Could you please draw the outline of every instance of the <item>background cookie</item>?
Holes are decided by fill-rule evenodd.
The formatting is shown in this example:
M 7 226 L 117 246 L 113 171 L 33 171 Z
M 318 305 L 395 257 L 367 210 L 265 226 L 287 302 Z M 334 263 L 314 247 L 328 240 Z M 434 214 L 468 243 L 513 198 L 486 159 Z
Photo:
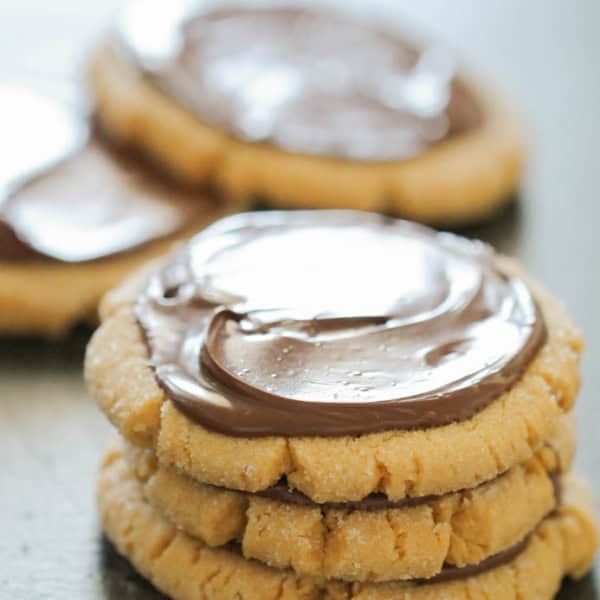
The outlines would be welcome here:
M 417 44 L 404 37 L 326 14 L 294 9 L 248 9 L 209 11 L 204 2 L 192 2 L 185 8 L 133 2 L 122 14 L 110 40 L 98 52 L 91 65 L 91 83 L 102 125 L 112 136 L 140 148 L 180 178 L 197 183 L 211 181 L 234 196 L 255 199 L 283 208 L 350 208 L 390 212 L 407 218 L 446 225 L 462 224 L 489 217 L 508 201 L 519 180 L 523 153 L 519 130 L 511 113 L 488 89 L 455 69 L 454 58 L 444 45 L 431 42 Z M 162 24 L 161 39 L 183 39 L 181 47 L 166 46 L 160 56 L 146 44 L 139 28 L 149 22 Z
M 92 130 L 82 109 L 27 89 L 11 86 L 0 86 L 0 108 L 13 125 L 2 138 L 3 156 L 7 156 L 0 183 L 4 195 L 0 208 L 0 334 L 62 335 L 80 321 L 95 321 L 97 305 L 102 295 L 137 266 L 168 251 L 174 242 L 191 235 L 215 219 L 233 210 L 235 205 L 183 187 L 158 175 L 129 153 L 108 143 Z M 11 152 L 11 147 L 24 148 L 23 152 Z

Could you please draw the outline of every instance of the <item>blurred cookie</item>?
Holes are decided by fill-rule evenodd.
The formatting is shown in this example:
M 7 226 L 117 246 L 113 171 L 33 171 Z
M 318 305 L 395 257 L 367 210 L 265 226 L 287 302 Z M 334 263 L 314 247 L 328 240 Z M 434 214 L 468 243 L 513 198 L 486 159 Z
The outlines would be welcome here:
M 78 322 L 95 319 L 97 305 L 101 296 L 137 266 L 168 251 L 174 241 L 188 237 L 213 220 L 231 211 L 234 205 L 186 188 L 156 173 L 126 151 L 106 142 L 91 127 L 81 107 L 20 87 L 0 86 L 0 105 L 3 134 L 0 140 L 3 161 L 0 172 L 0 334 L 20 334 L 63 335 Z
M 92 60 L 90 78 L 100 120 L 112 137 L 136 146 L 181 179 L 198 184 L 209 181 L 236 197 L 251 198 L 280 208 L 351 208 L 385 212 L 434 224 L 455 225 L 481 220 L 495 214 L 511 197 L 520 178 L 523 149 L 519 128 L 510 111 L 492 91 L 456 66 L 455 56 L 441 43 L 414 41 L 412 37 L 331 14 L 296 8 L 263 8 L 209 9 L 206 2 L 170 3 L 132 2 L 122 13 L 114 32 Z

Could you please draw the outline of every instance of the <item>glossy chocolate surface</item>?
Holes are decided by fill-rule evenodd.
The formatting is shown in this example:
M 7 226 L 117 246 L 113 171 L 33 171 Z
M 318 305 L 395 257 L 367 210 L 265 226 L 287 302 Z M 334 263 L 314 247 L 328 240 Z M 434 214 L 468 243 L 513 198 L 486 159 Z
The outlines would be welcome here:
M 180 410 L 209 429 L 237 436 L 334 436 L 438 426 L 472 417 L 516 382 L 545 339 L 546 331 L 543 317 L 524 282 L 499 272 L 492 251 L 482 244 L 398 220 L 355 211 L 253 212 L 222 220 L 198 236 L 153 276 L 134 309 L 148 342 L 157 379 Z
M 144 244 L 173 234 L 191 225 L 215 205 L 209 198 L 186 190 L 160 177 L 150 168 L 123 150 L 110 145 L 91 129 L 85 114 L 76 108 L 20 88 L 0 88 L 0 112 L 7 121 L 14 123 L 11 129 L 0 137 L 0 155 L 10 157 L 0 168 L 0 261 L 48 260 L 75 263 L 100 259 L 137 248 Z
M 397 33 L 392 33 L 331 14 L 296 8 L 245 8 L 210 10 L 204 2 L 193 2 L 182 8 L 181 4 L 134 2 L 121 14 L 116 40 L 152 84 L 204 121 L 246 141 L 267 142 L 286 151 L 364 161 L 384 161 L 411 158 L 444 138 L 479 126 L 482 116 L 476 98 L 465 83 L 456 77 L 456 64 L 451 52 L 440 44 L 417 45 Z

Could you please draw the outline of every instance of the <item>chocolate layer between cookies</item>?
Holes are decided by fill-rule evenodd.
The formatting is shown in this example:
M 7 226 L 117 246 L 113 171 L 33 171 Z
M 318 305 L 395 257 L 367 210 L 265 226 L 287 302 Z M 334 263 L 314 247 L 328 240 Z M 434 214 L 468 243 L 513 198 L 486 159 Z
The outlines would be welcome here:
M 535 532 L 515 546 L 476 565 L 460 569 L 445 568 L 438 577 L 422 581 L 399 581 L 382 584 L 347 583 L 335 580 L 304 578 L 302 586 L 298 585 L 302 577 L 290 590 L 290 598 L 303 597 L 314 585 L 326 598 L 337 598 L 336 594 L 347 592 L 348 597 L 397 598 L 421 597 L 419 589 L 423 589 L 423 595 L 445 592 L 444 584 L 452 586 L 446 590 L 457 598 L 468 598 L 467 592 L 461 592 L 461 581 L 469 589 L 469 583 L 488 586 L 489 593 L 509 593 L 504 587 L 541 551 L 545 548 L 552 553 L 557 541 L 549 529 L 556 527 L 555 532 L 565 537 L 557 556 L 562 557 L 563 567 L 553 563 L 547 572 L 553 574 L 552 582 L 545 586 L 544 573 L 529 573 L 536 578 L 527 585 L 512 582 L 524 599 L 552 598 L 564 573 L 579 575 L 588 567 L 597 542 L 597 535 L 587 504 L 586 491 L 578 487 L 578 481 L 571 475 L 565 481 L 567 496 L 566 504 L 555 514 L 543 520 Z M 153 554 L 143 552 L 134 532 L 141 522 L 157 523 L 157 518 L 167 526 L 168 520 L 145 501 L 139 484 L 132 485 L 133 473 L 116 450 L 107 455 L 99 483 L 99 499 L 104 522 L 111 537 L 123 552 L 125 537 L 128 541 L 126 554 L 131 556 L 131 548 L 137 548 L 131 560 L 168 593 L 172 588 L 161 576 L 158 566 L 150 570 L 139 562 L 139 557 Z M 223 552 L 205 548 L 200 542 L 180 531 L 163 546 L 168 548 L 166 555 L 170 554 L 170 548 L 183 559 L 180 549 L 188 543 L 197 549 L 196 560 L 210 559 L 213 565 L 221 559 L 234 561 L 237 573 L 233 580 L 241 587 L 245 568 L 257 576 L 261 573 L 265 577 L 260 577 L 253 583 L 262 594 L 268 589 L 268 573 L 274 577 L 297 578 L 293 573 L 269 568 L 254 562 L 243 559 L 235 546 L 227 547 Z M 218 581 L 216 585 L 197 583 L 207 597 L 221 598 L 228 584 Z M 504 583 L 503 565 L 520 565 L 508 571 L 510 576 Z M 187 577 L 194 577 L 196 572 L 192 564 L 185 567 Z M 119 485 L 123 486 L 122 494 L 113 493 Z M 151 526 L 151 531 L 168 531 Z M 525 556 L 524 562 L 519 563 L 521 556 Z
M 298 492 L 288 492 L 282 499 L 266 490 L 250 494 L 195 482 L 175 469 L 160 465 L 154 453 L 127 445 L 125 456 L 142 485 L 144 495 L 150 504 L 183 531 L 211 546 L 220 546 L 237 540 L 246 558 L 253 558 L 277 568 L 291 568 L 301 575 L 332 577 L 345 580 L 372 581 L 427 578 L 437 575 L 443 567 L 476 565 L 497 554 L 501 555 L 528 537 L 541 520 L 557 508 L 560 499 L 557 493 L 559 476 L 569 468 L 573 454 L 574 439 L 564 427 L 570 428 L 570 419 L 562 420 L 556 434 L 532 459 L 489 482 L 474 488 L 443 495 L 411 499 L 404 502 L 392 502 L 380 496 L 375 503 L 368 497 L 361 502 L 314 503 Z

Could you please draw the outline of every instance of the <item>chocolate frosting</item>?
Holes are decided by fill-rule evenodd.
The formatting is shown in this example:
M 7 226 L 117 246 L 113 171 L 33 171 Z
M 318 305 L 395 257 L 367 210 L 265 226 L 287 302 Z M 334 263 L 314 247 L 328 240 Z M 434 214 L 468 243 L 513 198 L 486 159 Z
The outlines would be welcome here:
M 357 510 L 373 512 L 383 510 L 412 507 L 430 503 L 443 497 L 433 495 L 414 497 L 406 497 L 399 500 L 391 500 L 383 493 L 373 493 L 357 501 L 317 503 L 298 490 L 290 487 L 286 481 L 281 481 L 276 484 L 263 490 L 257 491 L 254 495 L 284 503 L 299 506 L 346 510 Z
M 1 154 L 10 158 L 0 169 L 0 261 L 51 260 L 74 263 L 99 259 L 136 248 L 151 241 L 171 235 L 191 225 L 211 208 L 211 201 L 162 179 L 123 150 L 111 146 L 96 133 L 91 131 L 84 113 L 50 98 L 17 88 L 0 88 L 0 111 L 8 121 L 16 120 L 11 134 L 0 137 Z
M 365 161 L 386 161 L 413 157 L 444 138 L 479 126 L 482 116 L 478 101 L 465 83 L 455 76 L 455 61 L 448 49 L 438 44 L 419 45 L 393 33 L 326 13 L 296 8 L 240 8 L 215 11 L 207 10 L 205 2 L 190 2 L 183 9 L 180 3 L 152 3 L 133 1 L 121 15 L 115 40 L 152 84 L 204 121 L 246 141 L 270 143 L 287 151 Z
M 355 211 L 274 212 L 243 214 L 223 220 L 202 233 L 152 277 L 134 308 L 146 337 L 157 379 L 178 408 L 188 416 L 211 430 L 238 436 L 329 436 L 354 435 L 396 429 L 426 428 L 469 419 L 515 383 L 545 340 L 544 318 L 524 282 L 499 271 L 492 252 L 483 244 L 402 221 Z
M 468 578 L 487 572 L 509 563 L 521 554 L 527 547 L 531 537 L 526 537 L 522 541 L 508 549 L 490 557 L 478 563 L 461 567 L 457 567 L 452 565 L 445 565 L 440 573 L 430 578 L 426 579 L 412 580 L 417 584 L 430 584 L 439 583 Z
M 376 511 L 403 508 L 408 508 L 426 504 L 430 504 L 456 492 L 451 492 L 447 494 L 407 497 L 397 500 L 391 500 L 383 493 L 373 493 L 357 501 L 317 503 L 300 491 L 289 486 L 286 480 L 282 480 L 274 485 L 253 494 L 259 496 L 280 502 L 299 506 L 346 510 Z M 561 492 L 562 494 L 560 475 L 552 472 L 549 476 L 552 485 L 557 508 L 561 503 Z M 483 482 L 480 487 L 490 484 L 488 482 Z M 504 474 L 499 476 L 504 477 Z

